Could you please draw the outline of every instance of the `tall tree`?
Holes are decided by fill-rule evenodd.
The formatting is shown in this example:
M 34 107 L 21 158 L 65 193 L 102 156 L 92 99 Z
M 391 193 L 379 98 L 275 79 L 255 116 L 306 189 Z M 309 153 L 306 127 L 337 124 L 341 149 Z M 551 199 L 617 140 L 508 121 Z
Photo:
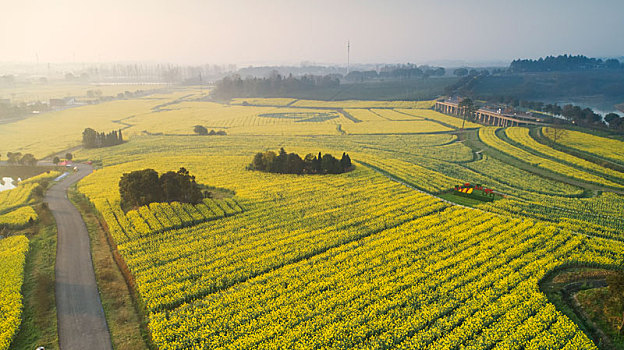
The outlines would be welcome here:
M 463 130 L 465 125 L 466 117 L 472 118 L 472 117 L 474 113 L 477 109 L 475 105 L 472 100 L 473 99 L 468 98 L 464 98 L 461 102 L 459 102 L 458 106 L 460 110 L 463 115 L 462 127 L 460 128 Z

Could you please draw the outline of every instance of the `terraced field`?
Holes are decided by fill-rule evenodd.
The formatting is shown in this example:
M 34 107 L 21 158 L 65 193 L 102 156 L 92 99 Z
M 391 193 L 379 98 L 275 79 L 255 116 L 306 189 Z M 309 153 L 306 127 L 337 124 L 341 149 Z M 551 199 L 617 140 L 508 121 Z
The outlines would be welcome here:
M 124 119 L 129 141 L 115 147 L 76 151 L 76 158 L 103 164 L 78 184 L 78 190 L 89 198 L 105 221 L 114 246 L 131 275 L 151 339 L 158 349 L 251 348 L 555 349 L 596 349 L 594 343 L 578 326 L 551 304 L 538 287 L 542 278 L 560 266 L 624 267 L 624 197 L 619 193 L 624 175 L 564 152 L 554 150 L 532 138 L 527 129 L 515 128 L 499 131 L 467 121 L 465 127 L 477 134 L 484 149 L 477 149 L 460 129 L 463 120 L 427 109 L 431 102 L 385 101 L 312 101 L 288 99 L 237 99 L 228 104 L 204 101 L 198 91 L 190 90 L 126 101 L 133 106 L 97 120 L 115 124 L 112 118 Z M 201 184 L 227 190 L 230 195 L 205 199 L 201 204 L 155 203 L 123 212 L 117 184 L 124 173 L 149 168 L 162 172 L 184 166 Z M 350 154 L 355 169 L 339 175 L 296 175 L 267 173 L 246 170 L 256 152 L 277 151 L 282 147 L 299 154 Z M 436 196 L 466 181 L 495 189 L 506 198 L 470 208 L 457 206 Z M 194 124 L 227 131 L 227 136 L 190 136 Z M 59 137 L 58 145 L 75 145 L 73 137 Z M 594 186 L 604 187 L 604 192 L 593 191 Z

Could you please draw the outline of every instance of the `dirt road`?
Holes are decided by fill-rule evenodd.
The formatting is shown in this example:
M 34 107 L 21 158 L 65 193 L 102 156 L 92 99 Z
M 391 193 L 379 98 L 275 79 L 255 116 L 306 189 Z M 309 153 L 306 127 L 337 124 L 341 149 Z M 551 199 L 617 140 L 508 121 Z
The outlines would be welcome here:
M 67 189 L 82 178 L 92 172 L 91 166 L 85 165 L 77 165 L 79 170 L 75 173 L 71 173 L 49 189 L 46 195 L 45 199 L 57 223 L 58 233 L 57 253 L 55 270 L 56 278 L 55 286 L 60 350 L 89 349 L 97 349 L 108 350 L 112 349 L 111 341 L 96 282 L 91 257 L 89 236 L 84 222 L 79 212 L 67 198 Z

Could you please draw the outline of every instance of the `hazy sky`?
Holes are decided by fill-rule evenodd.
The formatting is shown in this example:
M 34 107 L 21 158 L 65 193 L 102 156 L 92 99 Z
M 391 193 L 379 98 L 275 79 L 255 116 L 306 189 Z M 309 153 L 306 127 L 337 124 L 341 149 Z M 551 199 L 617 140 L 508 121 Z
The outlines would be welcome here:
M 144 61 L 201 64 L 205 63 L 268 64 L 298 64 L 304 61 L 342 64 L 346 62 L 346 41 L 351 41 L 351 61 L 359 63 L 420 63 L 445 60 L 491 61 L 569 53 L 593 56 L 624 56 L 624 0 L 455 0 L 256 0 L 8 0 L 0 0 L 0 61 L 20 61 L 35 62 L 38 54 L 40 62 Z

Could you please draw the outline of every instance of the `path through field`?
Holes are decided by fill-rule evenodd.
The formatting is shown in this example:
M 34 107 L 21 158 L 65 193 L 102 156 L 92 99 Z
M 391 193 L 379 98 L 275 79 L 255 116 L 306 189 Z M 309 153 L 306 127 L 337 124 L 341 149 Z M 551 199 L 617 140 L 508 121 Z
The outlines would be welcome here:
M 110 337 L 97 286 L 91 257 L 89 236 L 84 222 L 79 212 L 67 198 L 67 188 L 92 172 L 92 166 L 80 164 L 76 173 L 72 173 L 49 189 L 45 199 L 57 223 L 58 233 L 57 253 L 55 270 L 56 278 L 55 286 L 56 290 L 56 300 L 60 349 L 64 350 L 85 349 L 93 349 L 112 350 Z

